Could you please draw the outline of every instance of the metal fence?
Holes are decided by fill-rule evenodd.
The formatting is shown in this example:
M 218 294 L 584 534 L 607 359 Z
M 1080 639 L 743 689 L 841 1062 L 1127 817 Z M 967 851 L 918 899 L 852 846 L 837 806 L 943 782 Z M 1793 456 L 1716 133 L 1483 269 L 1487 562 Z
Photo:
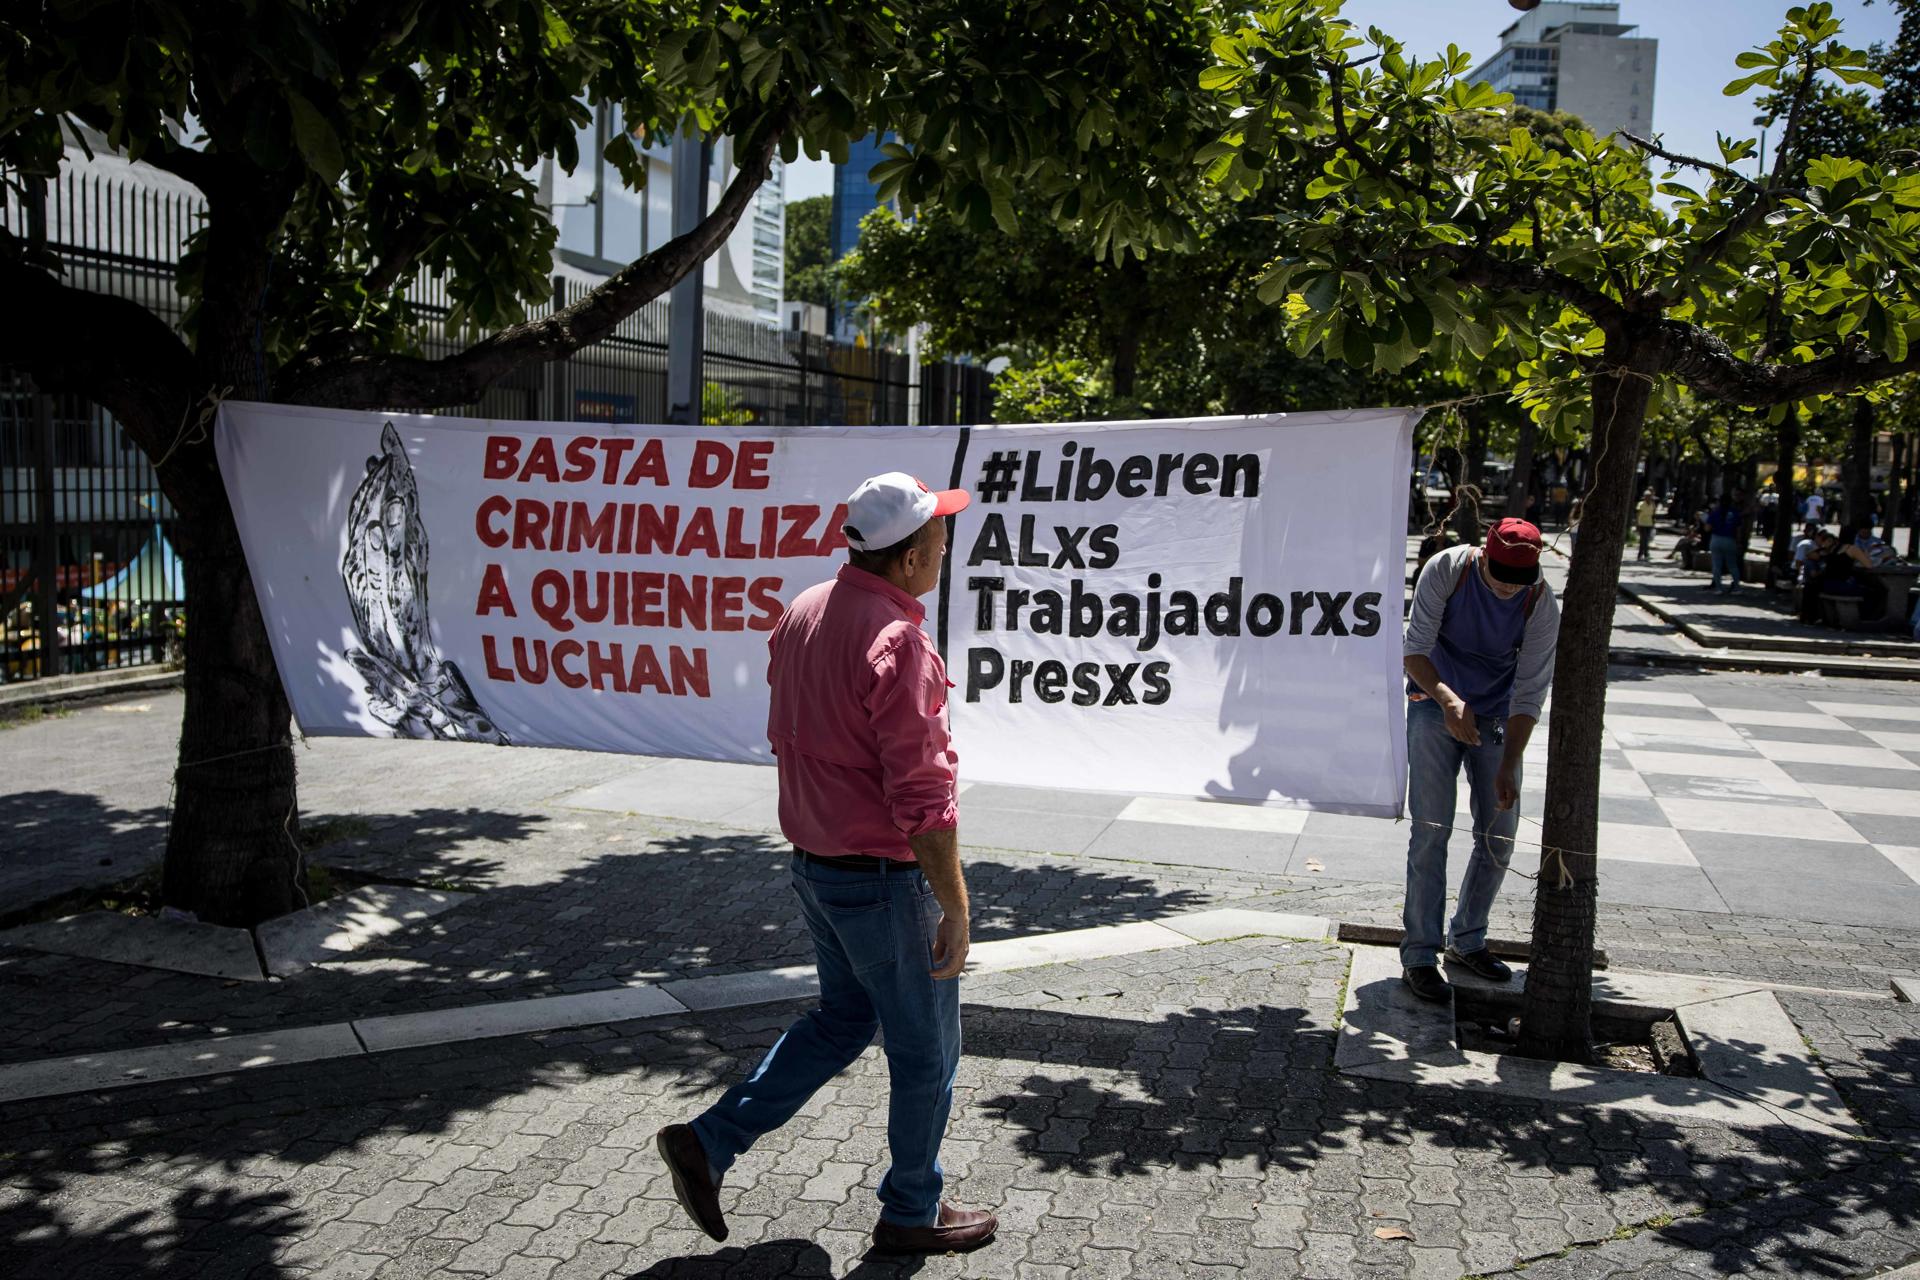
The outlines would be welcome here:
M 183 574 L 172 543 L 175 513 L 162 495 L 151 463 L 110 416 L 79 395 L 47 395 L 0 362 L 0 683 L 163 661 L 178 654 L 187 620 Z M 943 425 L 986 421 L 990 411 L 989 375 L 976 366 L 925 362 L 915 378 L 906 354 L 852 345 L 709 312 L 705 319 L 703 421 L 731 425 L 865 425 L 910 421 Z M 176 325 L 186 309 L 173 284 L 177 263 L 206 208 L 198 193 L 154 171 L 103 154 L 84 165 L 69 165 L 36 202 L 7 186 L 0 215 L 8 232 L 53 250 L 76 287 L 128 297 Z M 462 416 L 610 424 L 660 422 L 666 420 L 667 302 L 662 298 L 625 320 L 613 336 L 562 361 L 530 366 L 503 380 L 474 405 L 440 410 Z M 470 335 L 448 332 L 445 286 L 423 277 L 411 289 L 424 356 L 439 357 L 461 349 Z M 579 297 L 589 283 L 561 276 L 541 313 Z

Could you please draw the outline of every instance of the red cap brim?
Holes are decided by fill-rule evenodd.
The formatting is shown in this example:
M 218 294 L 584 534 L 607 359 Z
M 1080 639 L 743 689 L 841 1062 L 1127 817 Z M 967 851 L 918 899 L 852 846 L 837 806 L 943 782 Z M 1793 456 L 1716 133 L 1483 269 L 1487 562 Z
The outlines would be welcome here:
M 967 491 L 959 489 L 952 489 L 941 491 L 935 491 L 936 505 L 933 513 L 936 518 L 954 515 L 965 509 L 970 503 L 970 495 Z

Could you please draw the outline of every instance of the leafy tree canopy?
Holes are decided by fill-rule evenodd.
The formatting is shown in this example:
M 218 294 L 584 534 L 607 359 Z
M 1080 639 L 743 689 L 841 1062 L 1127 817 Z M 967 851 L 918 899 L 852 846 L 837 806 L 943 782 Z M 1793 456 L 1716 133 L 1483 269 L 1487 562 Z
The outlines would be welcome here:
M 833 301 L 833 267 L 829 231 L 832 196 L 822 195 L 789 202 L 786 207 L 785 272 L 785 294 L 787 299 L 828 307 Z
M 403 291 L 420 270 L 446 277 L 457 324 L 483 331 L 518 324 L 547 293 L 554 231 L 537 204 L 532 170 L 547 155 L 571 167 L 592 102 L 617 106 L 622 126 L 606 156 L 630 186 L 645 180 L 635 142 L 694 128 L 735 138 L 746 188 L 716 211 L 714 233 L 729 229 L 773 152 L 844 158 L 850 141 L 877 130 L 902 139 L 878 172 L 885 195 L 989 218 L 1010 208 L 1015 188 L 1053 195 L 1055 217 L 1082 222 L 1108 248 L 1179 239 L 1183 194 L 1143 176 L 1193 150 L 1217 124 L 1219 104 L 1207 95 L 1136 92 L 1175 77 L 1190 87 L 1205 45 L 1188 38 L 1213 12 L 1202 0 L 865 3 L 823 6 L 804 0 L 676 0 L 639 6 L 622 0 L 469 0 L 370 4 L 338 0 L 123 0 L 15 7 L 0 26 L 8 74 L 0 101 L 0 165 L 27 177 L 56 171 L 65 118 L 93 126 L 132 157 L 174 172 L 206 192 L 211 214 L 180 274 L 180 290 L 197 304 L 187 328 L 191 344 L 257 344 L 272 385 L 249 391 L 331 403 L 461 403 L 512 365 L 604 330 L 718 242 L 705 234 L 539 333 L 505 336 L 432 378 L 389 354 L 409 351 L 416 325 Z
M 1425 353 L 1453 368 L 1487 358 L 1506 340 L 1524 356 L 1515 390 L 1538 422 L 1589 419 L 1594 461 L 1563 601 L 1543 847 L 1549 855 L 1536 903 L 1534 950 L 1521 1026 L 1524 1053 L 1584 1056 L 1588 1050 L 1600 752 L 1607 651 L 1635 465 L 1649 408 L 1674 385 L 1784 421 L 1798 406 L 1865 389 L 1920 367 L 1909 343 L 1920 330 L 1920 174 L 1901 153 L 1871 160 L 1814 154 L 1800 132 L 1807 104 L 1821 84 L 1879 85 L 1865 53 L 1842 44 L 1831 3 L 1790 8 L 1775 40 L 1741 55 L 1728 94 L 1783 93 L 1781 138 L 1768 173 L 1740 173 L 1756 142 L 1721 138 L 1716 156 L 1680 156 L 1655 139 L 1567 130 L 1563 151 L 1504 121 L 1511 98 L 1467 77 L 1473 61 L 1457 47 L 1424 61 L 1376 28 L 1362 34 L 1340 17 L 1340 0 L 1288 0 L 1266 6 L 1213 46 L 1215 61 L 1199 82 L 1230 106 L 1233 120 L 1201 155 L 1222 192 L 1253 198 L 1286 166 L 1303 160 L 1318 167 L 1302 208 L 1277 216 L 1274 259 L 1260 283 L 1261 297 L 1288 311 L 1294 347 L 1381 371 L 1404 369 Z M 1323 76 L 1308 99 L 1292 86 L 1303 59 Z
M 77 392 L 111 413 L 151 459 L 175 508 L 197 623 L 189 635 L 181 776 L 168 847 L 166 900 L 220 922 L 252 923 L 287 907 L 294 878 L 289 831 L 296 798 L 287 711 L 205 424 L 214 396 L 394 410 L 470 404 L 506 376 L 601 341 L 725 242 L 777 155 L 845 159 L 851 141 L 878 131 L 899 138 L 878 172 L 884 197 L 1005 223 L 1017 191 L 1036 194 L 1048 219 L 1079 226 L 1104 256 L 1185 239 L 1189 220 L 1191 156 L 1225 123 L 1228 104 L 1196 87 L 1217 8 L 1205 0 L 483 0 L 46 0 L 0 8 L 0 177 L 19 186 L 57 173 L 70 123 L 96 130 L 132 159 L 170 172 L 205 194 L 206 212 L 175 282 L 192 307 L 182 333 L 128 299 L 69 286 L 53 259 L 0 234 L 0 355 L 50 390 Z M 731 138 L 736 174 L 707 217 L 561 309 L 533 316 L 548 291 L 555 233 L 538 200 L 536 165 L 579 163 L 577 136 L 601 107 L 620 124 L 605 157 L 629 187 L 645 178 L 637 144 L 699 132 Z M 454 325 L 473 339 L 451 356 L 423 359 L 407 290 L 424 273 L 444 280 Z M 1290 75 L 1299 96 L 1312 94 L 1315 71 L 1304 58 Z

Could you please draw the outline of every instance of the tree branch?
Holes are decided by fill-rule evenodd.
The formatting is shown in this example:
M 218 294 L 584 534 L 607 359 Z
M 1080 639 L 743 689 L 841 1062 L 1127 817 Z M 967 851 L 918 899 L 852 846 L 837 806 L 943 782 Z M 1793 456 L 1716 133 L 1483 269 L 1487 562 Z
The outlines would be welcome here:
M 1725 165 L 1669 150 L 1653 141 L 1622 129 L 1618 134 L 1647 153 L 1658 156 L 1677 165 L 1699 169 L 1748 186 L 1757 186 L 1756 181 Z
M 622 321 L 698 267 L 729 237 L 765 178 L 786 123 L 783 115 L 753 145 L 714 210 L 696 228 L 635 261 L 572 304 L 545 317 L 516 325 L 479 341 L 463 351 L 436 361 L 402 356 L 353 357 L 327 362 L 312 360 L 288 366 L 275 381 L 274 396 L 281 402 L 352 408 L 423 409 L 472 403 L 500 379 L 529 363 L 559 359 L 612 335 Z
M 4 362 L 28 373 L 44 391 L 77 394 L 109 412 L 151 460 L 165 457 L 199 396 L 197 359 L 177 334 L 149 310 L 128 299 L 77 289 L 24 259 L 19 239 L 0 231 L 0 294 L 10 301 L 0 312 L 0 352 L 6 353 Z M 163 489 L 182 511 L 191 510 L 192 496 L 185 455 L 179 455 L 157 470 Z M 206 467 L 217 485 L 209 451 Z
M 149 148 L 139 157 L 140 161 L 182 179 L 196 188 L 204 195 L 210 195 L 219 180 L 219 162 L 211 155 L 176 143 Z
M 1322 62 L 1321 66 L 1327 77 L 1330 89 L 1330 100 L 1335 135 L 1346 150 L 1351 153 L 1365 171 L 1383 183 L 1399 183 L 1399 176 L 1382 164 L 1374 155 L 1355 140 L 1349 129 L 1345 112 L 1343 83 L 1344 75 L 1347 70 L 1374 60 L 1369 58 L 1361 61 L 1345 63 Z
M 1787 124 L 1775 156 L 1775 162 L 1767 185 L 1771 189 L 1778 189 L 1785 176 L 1787 163 L 1797 140 L 1804 109 L 1810 97 L 1815 78 L 1814 70 L 1809 55 L 1802 55 L 1802 75 L 1789 110 Z
M 1505 259 L 1469 246 L 1443 244 L 1423 250 L 1423 256 L 1444 258 L 1457 265 L 1452 277 L 1460 283 L 1480 287 L 1531 293 L 1557 299 L 1580 310 L 1604 330 L 1616 330 L 1631 321 L 1632 313 L 1625 305 L 1577 279 L 1530 262 Z
M 1860 349 L 1837 353 L 1815 361 L 1793 364 L 1743 360 L 1721 339 L 1697 326 L 1673 320 L 1660 320 L 1656 328 L 1668 351 L 1666 370 L 1693 389 L 1731 403 L 1752 407 L 1765 407 L 1818 396 L 1848 393 L 1902 374 L 1920 370 L 1920 350 L 1899 363 Z
M 387 252 L 364 279 L 363 285 L 368 295 L 377 296 L 388 292 L 405 272 L 416 262 L 433 238 L 433 227 L 423 213 L 415 212 L 394 235 Z
M 1810 93 L 1814 78 L 1812 66 L 1805 66 L 1789 112 L 1787 125 L 1770 175 L 1763 183 L 1735 174 L 1746 188 L 1754 192 L 1753 198 L 1719 230 L 1700 243 L 1689 253 L 1669 285 L 1659 290 L 1661 301 L 1670 305 L 1681 296 L 1672 290 L 1704 268 L 1720 260 L 1738 239 L 1760 224 L 1784 193 L 1783 184 L 1791 149 L 1796 141 L 1803 108 Z

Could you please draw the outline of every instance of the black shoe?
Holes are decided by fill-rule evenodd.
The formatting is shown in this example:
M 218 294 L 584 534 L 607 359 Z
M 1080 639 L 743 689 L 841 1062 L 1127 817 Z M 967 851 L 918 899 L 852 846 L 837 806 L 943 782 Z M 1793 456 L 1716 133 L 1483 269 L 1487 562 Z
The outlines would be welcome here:
M 1512 978 L 1512 969 L 1492 954 L 1488 949 L 1484 948 L 1468 953 L 1462 953 L 1450 946 L 1445 952 L 1449 965 L 1458 964 L 1474 974 L 1493 982 L 1504 983 Z
M 1403 970 L 1403 982 L 1414 995 L 1423 1000 L 1438 1003 L 1448 1003 L 1451 999 L 1451 987 L 1440 975 L 1436 965 L 1410 966 Z
M 682 1207 L 700 1228 L 716 1241 L 724 1241 L 729 1233 L 717 1199 L 717 1186 L 712 1179 L 705 1149 L 690 1126 L 676 1123 L 660 1130 L 656 1138 L 656 1146 L 671 1175 L 677 1199 Z

